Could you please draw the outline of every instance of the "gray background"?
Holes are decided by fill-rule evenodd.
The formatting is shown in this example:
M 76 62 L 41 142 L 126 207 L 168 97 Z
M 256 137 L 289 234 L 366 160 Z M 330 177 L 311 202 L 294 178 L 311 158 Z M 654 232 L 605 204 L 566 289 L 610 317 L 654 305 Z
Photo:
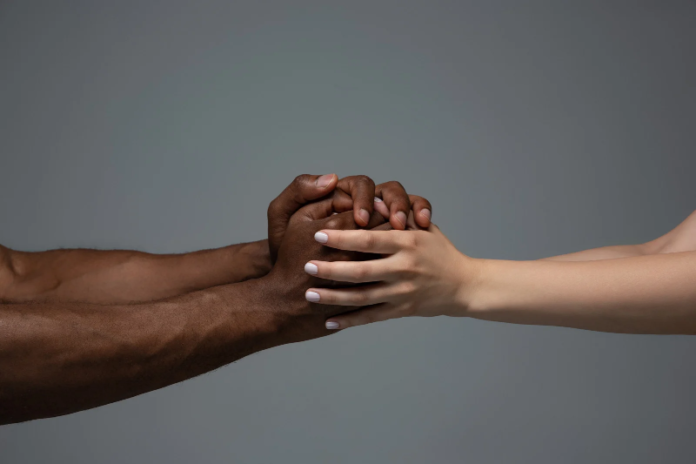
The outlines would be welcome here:
M 696 208 L 696 21 L 696 6 L 690 2 L 571 3 L 359 2 L 1 2 L 0 12 L 0 243 L 25 251 L 64 247 L 130 248 L 155 252 L 180 252 L 263 238 L 266 206 L 298 173 L 370 174 L 377 182 L 398 179 L 410 190 L 433 200 L 435 221 L 460 249 L 476 257 L 530 259 L 604 245 L 643 242 L 668 231 Z M 256 354 L 208 375 L 126 401 L 70 416 L 0 428 L 0 460 L 3 464 L 59 462 L 82 463 L 222 462 L 363 463 L 588 463 L 692 463 L 696 455 L 695 338 L 609 335 L 556 328 L 523 327 L 454 318 L 400 320 L 348 331 L 332 337 Z

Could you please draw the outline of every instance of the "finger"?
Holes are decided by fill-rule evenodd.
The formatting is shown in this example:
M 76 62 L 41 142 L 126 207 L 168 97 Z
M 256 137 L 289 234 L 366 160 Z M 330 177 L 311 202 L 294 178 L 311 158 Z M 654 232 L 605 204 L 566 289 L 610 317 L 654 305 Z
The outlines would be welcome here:
M 411 208 L 409 198 L 403 186 L 399 182 L 391 181 L 379 185 L 376 189 L 377 196 L 382 198 L 389 211 L 389 220 L 395 230 L 405 230 L 407 222 L 407 215 Z
M 387 258 L 363 261 L 332 261 L 334 262 L 312 260 L 305 265 L 304 270 L 309 274 L 316 277 L 328 280 L 355 283 L 361 283 L 376 282 L 388 279 L 398 272 L 394 267 L 395 263 L 394 263 Z
M 374 200 L 374 204 L 375 210 L 379 212 L 385 219 L 389 219 L 390 213 L 388 208 L 385 204 L 382 199 L 376 196 Z
M 307 220 L 318 220 L 327 218 L 334 214 L 333 206 L 333 202 L 331 198 L 325 198 L 325 199 L 313 202 L 299 209 L 296 213 L 296 215 Z
M 409 197 L 415 221 L 421 228 L 427 229 L 431 223 L 432 211 L 432 207 L 430 202 L 426 199 L 422 197 L 415 195 L 409 195 Z
M 270 203 L 268 211 L 269 215 L 288 217 L 295 213 L 297 210 L 309 202 L 315 200 L 324 196 L 331 192 L 336 187 L 338 179 L 336 174 L 329 174 L 320 176 L 304 174 L 296 177 L 290 185 L 277 197 Z
M 393 230 L 393 228 L 389 222 L 384 222 L 384 223 L 376 227 L 370 229 L 370 230 L 379 231 L 389 231 Z
M 361 175 L 343 178 L 339 180 L 337 186 L 341 190 L 350 194 L 353 202 L 353 207 L 355 222 L 359 225 L 363 227 L 367 226 L 374 208 L 375 186 L 374 182 L 368 176 Z
M 398 308 L 387 303 L 383 303 L 378 305 L 365 308 L 349 313 L 329 318 L 325 324 L 327 329 L 335 330 L 358 326 L 386 320 L 404 317 L 406 315 Z
M 303 175 L 296 177 L 292 183 L 277 197 L 270 204 L 267 213 L 269 246 L 272 260 L 274 263 L 277 256 L 277 251 L 288 224 L 289 218 L 299 209 L 307 203 L 322 197 L 333 191 L 337 184 L 338 178 L 334 173 L 321 176 L 311 175 Z
M 315 234 L 315 240 L 327 246 L 344 250 L 381 254 L 393 254 L 400 250 L 403 246 L 403 234 L 408 233 L 404 231 L 360 230 L 333 230 L 323 229 Z
M 333 200 L 333 208 L 335 212 L 340 213 L 348 211 L 353 211 L 353 200 L 351 196 L 347 193 L 342 190 L 337 188 L 334 191 L 332 196 Z
M 374 211 L 371 216 L 368 224 L 366 228 L 368 230 L 372 230 L 378 228 L 379 226 L 390 225 L 386 220 L 381 214 L 376 211 Z M 385 230 L 391 230 L 391 226 L 389 229 L 382 229 Z
M 376 284 L 342 289 L 316 288 L 311 288 L 305 292 L 305 296 L 308 302 L 328 305 L 347 306 L 352 306 L 356 307 L 365 306 L 388 302 L 392 295 L 392 290 L 390 284 L 384 284 L 380 283 Z
M 354 219 L 352 210 L 340 213 L 330 213 L 329 216 L 316 224 L 316 229 L 322 230 L 326 229 L 331 230 L 354 230 L 358 227 Z M 368 225 L 369 228 L 373 228 L 381 225 L 385 223 L 384 219 L 378 212 L 373 212 L 370 218 Z M 325 212 L 327 208 L 331 210 L 331 207 L 326 207 L 323 200 L 316 203 L 321 203 L 323 207 L 315 209 Z M 309 205 L 305 208 L 309 209 L 314 205 Z M 318 217 L 318 219 L 322 219 L 323 217 Z M 326 199 L 330 201 L 332 199 Z

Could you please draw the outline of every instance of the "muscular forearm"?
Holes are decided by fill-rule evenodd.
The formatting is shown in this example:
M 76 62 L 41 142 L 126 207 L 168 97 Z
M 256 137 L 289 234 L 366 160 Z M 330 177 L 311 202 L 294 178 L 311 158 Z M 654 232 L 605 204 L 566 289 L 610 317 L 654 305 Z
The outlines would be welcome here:
M 271 310 L 276 302 L 268 300 L 268 292 L 261 288 L 264 278 L 203 291 L 161 302 L 108 307 L 77 303 L 37 303 L 0 305 L 0 423 L 10 423 L 65 414 L 106 404 L 166 386 L 214 369 L 254 352 L 286 342 L 279 336 L 277 314 Z
M 470 286 L 467 315 L 475 318 L 523 324 L 553 325 L 609 332 L 675 334 L 696 334 L 696 251 L 587 262 L 550 262 L 544 261 L 522 262 L 489 260 L 481 261 L 477 282 Z
M 7 302 L 48 301 L 76 301 L 99 304 L 113 304 L 152 301 L 176 296 L 211 287 L 243 281 L 267 274 L 271 267 L 267 241 L 263 241 L 234 245 L 223 248 L 176 255 L 157 255 L 132 251 L 60 250 L 35 253 L 25 253 L 7 250 L 5 254 L 12 266 L 13 279 L 6 286 L 0 298 Z

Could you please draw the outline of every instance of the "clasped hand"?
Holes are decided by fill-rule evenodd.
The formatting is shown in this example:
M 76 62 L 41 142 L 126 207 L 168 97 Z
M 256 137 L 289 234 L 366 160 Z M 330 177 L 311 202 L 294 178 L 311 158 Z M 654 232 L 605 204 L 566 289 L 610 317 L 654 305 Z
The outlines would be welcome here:
M 269 247 L 274 266 L 270 274 L 286 289 L 281 301 L 297 303 L 287 329 L 295 333 L 298 340 L 325 335 L 335 330 L 403 316 L 430 316 L 446 314 L 450 308 L 465 301 L 459 283 L 471 267 L 462 265 L 462 259 L 466 259 L 431 222 L 432 207 L 426 198 L 408 194 L 398 181 L 377 185 L 365 175 L 339 179 L 333 174 L 324 176 L 300 176 L 269 206 Z M 300 287 L 304 292 L 303 302 L 297 302 Z

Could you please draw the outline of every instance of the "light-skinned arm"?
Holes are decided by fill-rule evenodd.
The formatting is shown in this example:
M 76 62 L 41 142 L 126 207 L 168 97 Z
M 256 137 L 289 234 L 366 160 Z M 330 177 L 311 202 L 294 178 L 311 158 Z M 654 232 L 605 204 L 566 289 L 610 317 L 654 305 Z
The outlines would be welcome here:
M 696 334 L 696 251 L 686 250 L 613 259 L 562 262 L 548 261 L 514 261 L 475 259 L 460 253 L 435 225 L 427 231 L 319 231 L 317 240 L 334 248 L 382 254 L 384 259 L 355 263 L 311 261 L 306 271 L 326 279 L 367 284 L 361 287 L 346 289 L 309 288 L 307 298 L 321 303 L 368 306 L 355 312 L 328 319 L 327 328 L 340 329 L 403 316 L 464 316 L 487 320 L 524 324 L 551 325 L 610 332 L 669 334 Z M 692 230 L 681 226 L 680 232 L 672 235 L 673 243 L 687 249 L 693 247 Z

